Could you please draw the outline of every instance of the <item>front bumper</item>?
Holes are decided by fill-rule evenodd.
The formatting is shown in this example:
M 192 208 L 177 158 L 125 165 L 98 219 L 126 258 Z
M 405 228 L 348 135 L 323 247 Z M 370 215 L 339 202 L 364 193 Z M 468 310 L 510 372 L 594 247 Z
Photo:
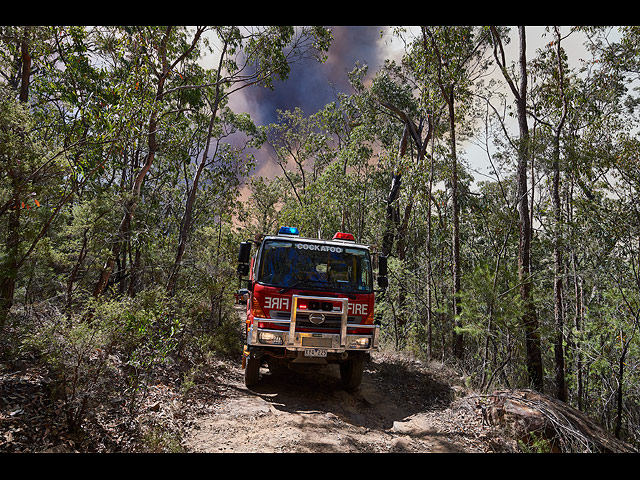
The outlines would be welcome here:
M 348 299 L 339 299 L 316 296 L 292 295 L 292 302 L 290 319 L 278 319 L 254 317 L 249 329 L 247 339 L 247 345 L 253 347 L 278 347 L 292 351 L 306 351 L 315 356 L 323 356 L 329 353 L 343 353 L 347 351 L 373 351 L 378 349 L 379 337 L 379 325 L 348 324 Z M 298 309 L 299 300 L 340 302 L 341 306 L 340 310 L 330 312 L 341 317 L 338 329 L 323 330 L 320 324 L 317 328 L 310 327 L 307 323 L 304 328 L 298 320 L 301 313 L 305 315 L 325 315 L 326 311 L 316 310 Z

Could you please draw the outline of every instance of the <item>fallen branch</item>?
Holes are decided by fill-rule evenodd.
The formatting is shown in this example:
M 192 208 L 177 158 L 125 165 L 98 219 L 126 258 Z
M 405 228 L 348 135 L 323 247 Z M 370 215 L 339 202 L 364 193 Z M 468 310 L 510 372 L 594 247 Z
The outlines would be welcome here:
M 543 446 L 552 452 L 573 453 L 610 453 L 637 452 L 632 446 L 615 437 L 583 413 L 556 399 L 532 390 L 505 390 L 486 395 L 473 396 L 477 408 L 481 410 L 484 424 L 501 426 L 512 431 L 519 443 L 526 448 L 534 448 Z

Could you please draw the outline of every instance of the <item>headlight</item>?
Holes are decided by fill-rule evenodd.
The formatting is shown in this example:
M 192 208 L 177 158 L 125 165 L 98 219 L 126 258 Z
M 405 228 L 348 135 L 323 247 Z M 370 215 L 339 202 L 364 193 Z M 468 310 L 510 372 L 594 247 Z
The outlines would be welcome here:
M 370 339 L 367 337 L 359 337 L 361 338 L 356 338 L 350 341 L 349 348 L 358 348 L 362 349 L 364 348 L 368 348 L 370 343 Z
M 279 345 L 283 345 L 283 339 L 281 335 L 276 333 L 268 332 L 259 332 L 259 335 L 258 335 L 260 343 Z

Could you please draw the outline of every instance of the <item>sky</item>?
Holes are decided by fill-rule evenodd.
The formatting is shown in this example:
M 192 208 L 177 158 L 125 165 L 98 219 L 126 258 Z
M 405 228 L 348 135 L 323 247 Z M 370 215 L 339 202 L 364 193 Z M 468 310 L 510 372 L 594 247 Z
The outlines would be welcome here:
M 373 75 L 384 62 L 385 58 L 401 59 L 403 46 L 400 40 L 391 36 L 390 27 L 374 26 L 332 26 L 331 29 L 334 37 L 325 63 L 320 63 L 314 60 L 306 60 L 292 65 L 289 77 L 286 81 L 275 81 L 273 91 L 262 87 L 250 87 L 237 92 L 232 96 L 231 105 L 234 110 L 250 113 L 255 122 L 261 126 L 277 121 L 277 109 L 283 110 L 298 107 L 307 115 L 311 115 L 335 99 L 334 90 L 347 93 L 352 92 L 348 82 L 347 72 L 353 69 L 357 61 L 369 65 L 369 74 Z M 550 36 L 544 36 L 544 27 L 527 26 L 527 58 L 533 58 L 535 50 L 551 40 Z M 488 171 L 487 153 L 470 143 L 464 146 L 470 166 L 480 173 Z M 253 175 L 269 176 L 279 172 L 274 160 L 270 158 L 268 151 L 255 152 L 258 165 Z M 507 61 L 516 61 L 518 45 L 516 28 L 512 28 L 513 41 L 507 47 Z M 569 51 L 570 58 L 579 56 L 583 39 L 573 36 L 570 40 L 573 45 L 563 44 Z M 568 27 L 563 27 L 563 33 L 568 32 Z M 487 180 L 480 175 L 476 180 Z
M 286 81 L 275 81 L 274 90 L 259 87 L 243 89 L 233 100 L 238 107 L 248 109 L 258 124 L 265 124 L 277 121 L 276 109 L 293 109 L 298 106 L 307 114 L 314 113 L 333 100 L 332 86 L 339 92 L 349 91 L 347 72 L 353 69 L 357 61 L 370 65 L 370 69 L 375 71 L 383 63 L 386 50 L 384 42 L 380 37 L 380 31 L 389 27 L 363 26 L 331 26 L 333 37 L 327 60 L 323 63 L 310 59 L 292 64 L 290 75 Z
M 316 112 L 335 99 L 335 92 L 353 93 L 346 74 L 354 68 L 357 62 L 368 65 L 370 74 L 374 73 L 384 63 L 384 59 L 390 55 L 400 55 L 393 49 L 401 44 L 397 39 L 389 45 L 390 37 L 388 33 L 381 36 L 381 31 L 387 31 L 390 27 L 368 26 L 332 26 L 333 41 L 329 50 L 327 60 L 323 63 L 311 59 L 292 64 L 288 79 L 284 81 L 275 81 L 273 90 L 262 87 L 249 87 L 234 93 L 230 100 L 230 106 L 236 111 L 249 112 L 256 124 L 265 125 L 277 121 L 277 110 L 292 110 L 298 106 L 307 116 Z M 270 176 L 280 171 L 275 162 L 269 155 L 268 148 L 256 153 L 257 165 L 254 175 Z

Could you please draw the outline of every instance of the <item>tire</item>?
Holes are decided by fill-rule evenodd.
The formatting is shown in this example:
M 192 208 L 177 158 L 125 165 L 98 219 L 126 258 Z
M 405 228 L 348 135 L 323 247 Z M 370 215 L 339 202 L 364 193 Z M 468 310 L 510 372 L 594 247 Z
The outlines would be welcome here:
M 352 358 L 340 364 L 340 374 L 342 386 L 347 390 L 354 390 L 359 387 L 362 379 L 363 369 L 363 358 L 361 355 L 357 355 Z
M 251 387 L 258 383 L 260 377 L 260 373 L 261 359 L 253 357 L 249 354 L 246 359 L 244 377 L 246 387 Z

